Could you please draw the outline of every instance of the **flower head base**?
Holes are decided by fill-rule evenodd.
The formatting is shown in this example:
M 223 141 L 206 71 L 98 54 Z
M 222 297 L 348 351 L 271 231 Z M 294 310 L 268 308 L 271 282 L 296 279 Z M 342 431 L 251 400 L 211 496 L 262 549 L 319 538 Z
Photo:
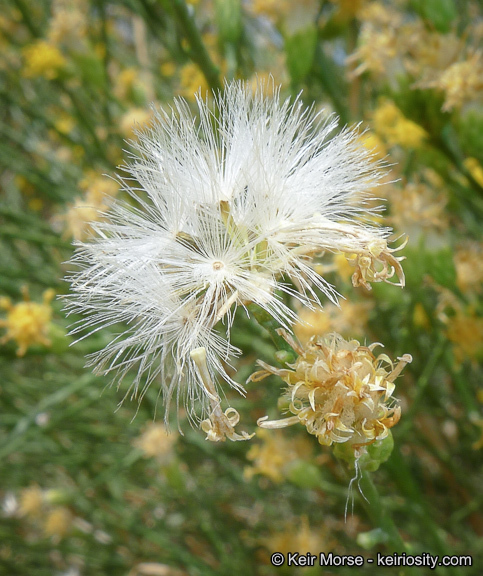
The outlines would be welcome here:
M 152 127 L 139 132 L 131 162 L 126 169 L 130 176 L 121 181 L 125 190 L 138 204 L 138 208 L 115 199 L 108 219 L 97 219 L 92 226 L 98 237 L 91 243 L 78 242 L 78 250 L 72 262 L 81 269 L 71 277 L 73 295 L 68 298 L 67 310 L 89 316 L 72 331 L 81 331 L 86 323 L 93 331 L 124 321 L 128 327 L 101 352 L 91 357 L 91 363 L 103 374 L 118 370 L 120 381 L 132 366 L 139 366 L 132 387 L 134 397 L 139 391 L 142 375 L 146 376 L 140 397 L 155 378 L 161 378 L 167 402 L 173 394 L 201 404 L 202 413 L 213 412 L 213 396 L 202 382 L 190 352 L 201 347 L 206 350 L 207 370 L 213 379 L 217 373 L 232 386 L 241 389 L 229 376 L 225 365 L 237 352 L 228 341 L 236 307 L 254 303 L 266 311 L 282 326 L 289 330 L 296 318 L 279 293 L 284 291 L 310 308 L 319 302 L 314 286 L 335 303 L 338 294 L 314 268 L 313 257 L 325 253 L 371 254 L 374 261 L 388 261 L 399 276 L 401 270 L 386 248 L 389 230 L 373 226 L 370 220 L 376 210 L 365 201 L 383 177 L 382 166 L 360 142 L 358 131 L 346 129 L 334 135 L 337 123 L 333 117 L 325 119 L 304 108 L 300 100 L 281 102 L 279 90 L 269 91 L 261 83 L 254 94 L 250 83 L 232 82 L 214 99 L 214 112 L 198 94 L 199 129 L 185 101 L 177 100 L 171 115 L 155 111 Z M 370 265 L 362 276 L 365 284 L 387 278 L 389 269 L 370 275 Z M 228 427 L 233 427 L 233 413 L 223 415 Z M 217 329 L 222 321 L 226 339 Z
M 365 347 L 355 340 L 347 341 L 335 333 L 326 339 L 313 339 L 303 349 L 286 334 L 284 336 L 299 355 L 295 363 L 287 369 L 279 369 L 258 361 L 264 370 L 253 374 L 251 379 L 257 381 L 271 374 L 279 375 L 288 385 L 286 395 L 292 416 L 280 421 L 267 421 L 266 416 L 257 423 L 264 428 L 280 428 L 301 422 L 310 434 L 315 435 L 321 444 L 348 443 L 357 448 L 385 438 L 389 434 L 389 429 L 399 421 L 400 409 L 392 395 L 395 387 L 394 381 L 406 364 L 412 361 L 411 355 L 404 355 L 395 366 L 385 353 L 376 357 L 373 352 L 378 343 Z

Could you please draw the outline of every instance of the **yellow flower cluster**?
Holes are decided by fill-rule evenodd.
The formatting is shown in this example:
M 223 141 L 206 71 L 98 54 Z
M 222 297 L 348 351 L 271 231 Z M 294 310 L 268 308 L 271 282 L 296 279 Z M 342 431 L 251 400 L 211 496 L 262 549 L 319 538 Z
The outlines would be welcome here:
M 379 2 L 370 2 L 357 13 L 361 23 L 360 43 L 355 52 L 349 57 L 348 63 L 358 63 L 353 73 L 357 75 L 368 71 L 378 76 L 393 77 L 398 74 L 406 73 L 414 79 L 413 88 L 434 88 L 443 92 L 445 97 L 443 111 L 449 111 L 458 108 L 468 102 L 480 100 L 483 95 L 483 62 L 481 53 L 476 48 L 481 42 L 480 34 L 477 23 L 473 26 L 468 26 L 465 41 L 452 32 L 444 34 L 429 28 L 422 20 L 404 21 L 400 12 L 393 7 L 386 6 Z
M 58 506 L 49 511 L 46 516 L 43 527 L 44 534 L 48 537 L 52 537 L 57 542 L 66 536 L 71 528 L 73 519 L 70 510 L 67 508 L 62 506 Z
M 398 145 L 407 148 L 417 148 L 421 146 L 427 136 L 425 130 L 415 123 L 405 117 L 399 109 L 393 102 L 387 100 L 381 102 L 373 114 L 373 125 L 376 132 L 390 146 L 394 146 Z
M 395 60 L 398 55 L 400 36 L 398 32 L 401 25 L 400 17 L 397 11 L 387 7 L 379 2 L 369 2 L 359 11 L 358 16 L 362 23 L 360 38 L 360 43 L 357 49 L 348 59 L 349 63 L 359 63 L 353 72 L 355 76 L 369 71 L 377 76 L 385 74 L 390 70 L 398 70 Z
M 78 43 L 86 36 L 88 27 L 87 6 L 83 0 L 54 0 L 52 3 L 52 17 L 49 23 L 48 39 L 54 44 L 61 43 L 69 44 Z
M 429 31 L 421 22 L 412 26 L 412 32 L 408 38 L 404 52 L 405 69 L 416 79 L 412 88 L 432 88 L 443 91 L 445 99 L 442 110 L 449 111 L 473 100 L 481 99 L 483 91 L 483 62 L 479 51 L 475 47 L 482 43 L 475 28 L 469 27 L 467 31 L 467 43 L 453 33 L 441 34 Z
M 140 72 L 138 69 L 130 67 L 132 68 L 127 68 L 119 72 L 115 77 L 113 91 L 117 98 L 123 101 L 129 99 L 130 95 L 135 87 L 140 81 Z
M 481 53 L 476 53 L 468 59 L 454 63 L 448 69 L 444 71 L 439 80 L 435 83 L 436 87 L 443 91 L 445 95 L 445 99 L 443 107 L 443 111 L 449 111 L 455 108 L 459 108 L 467 102 L 483 98 L 483 61 Z
M 288 0 L 251 0 L 246 8 L 254 15 L 257 16 L 265 16 L 270 18 L 271 20 L 276 21 L 287 11 L 289 4 Z
M 279 369 L 259 361 L 264 370 L 252 374 L 251 380 L 258 381 L 271 374 L 279 375 L 288 385 L 286 396 L 289 411 L 294 415 L 278 421 L 268 421 L 265 416 L 257 422 L 262 428 L 280 428 L 299 423 L 303 424 L 309 433 L 316 436 L 320 444 L 348 443 L 356 449 L 387 437 L 390 428 L 400 420 L 400 409 L 392 395 L 395 387 L 394 381 L 406 364 L 412 361 L 411 355 L 404 355 L 395 365 L 385 353 L 376 357 L 373 352 L 378 343 L 362 347 L 357 340 L 347 341 L 337 334 L 332 334 L 326 339 L 314 338 L 303 348 L 282 330 L 280 332 L 299 355 L 295 363 L 286 369 Z
M 367 1 L 368 0 L 330 0 L 333 4 L 337 6 L 338 11 L 337 16 L 344 20 L 353 18 L 357 16 L 363 8 Z
M 45 537 L 51 537 L 57 542 L 66 536 L 71 528 L 73 520 L 73 516 L 70 510 L 65 506 L 58 503 L 63 497 L 62 492 L 55 489 L 45 490 L 36 485 L 33 485 L 21 490 L 19 496 L 19 501 L 18 512 L 21 517 L 25 518 L 36 525 L 40 523 L 40 527 Z
M 34 485 L 24 489 L 20 492 L 19 505 L 19 514 L 22 516 L 34 518 L 41 516 L 43 505 L 44 505 L 45 495 L 44 491 L 40 489 L 37 485 Z
M 194 63 L 190 62 L 181 68 L 180 79 L 180 95 L 189 100 L 194 100 L 194 94 L 201 90 L 201 94 L 204 95 L 209 91 L 209 86 L 204 75 L 198 66 Z
M 379 136 L 373 132 L 363 132 L 360 138 L 361 144 L 371 152 L 373 156 L 375 162 L 382 160 L 387 157 L 388 153 L 385 144 Z
M 446 326 L 445 335 L 452 344 L 456 364 L 459 365 L 467 359 L 475 364 L 483 358 L 483 317 L 477 312 L 477 306 L 461 301 L 456 294 L 444 287 L 434 284 L 434 288 L 438 293 L 438 303 L 436 309 L 437 318 Z M 465 296 L 477 296 L 477 292 L 481 287 L 481 276 L 478 282 L 470 286 L 464 285 L 465 291 Z M 461 275 L 463 269 L 457 267 L 457 283 L 466 282 L 467 278 Z M 465 274 L 470 271 L 465 265 Z M 478 274 L 477 268 L 474 274 Z
M 23 48 L 23 53 L 25 62 L 25 66 L 23 70 L 23 75 L 28 78 L 35 77 L 44 77 L 50 80 L 57 78 L 60 71 L 64 69 L 66 65 L 66 60 L 58 48 L 53 44 L 44 40 L 39 40 Z
M 0 299 L 0 308 L 7 310 L 7 315 L 6 319 L 0 321 L 0 327 L 5 327 L 8 331 L 0 341 L 2 344 L 10 340 L 14 340 L 18 344 L 17 355 L 22 357 L 31 345 L 39 344 L 45 346 L 50 346 L 50 341 L 48 335 L 49 328 L 52 315 L 52 309 L 50 303 L 55 295 L 55 291 L 51 289 L 46 290 L 43 295 L 43 303 L 30 302 L 29 296 L 27 288 L 23 288 L 24 301 L 14 304 L 7 298 Z

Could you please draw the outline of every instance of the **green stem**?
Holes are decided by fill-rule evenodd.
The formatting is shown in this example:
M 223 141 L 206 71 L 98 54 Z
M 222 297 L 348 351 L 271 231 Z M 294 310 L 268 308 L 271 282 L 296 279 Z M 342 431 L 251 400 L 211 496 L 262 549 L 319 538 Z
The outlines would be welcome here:
M 109 163 L 106 156 L 105 150 L 96 133 L 94 126 L 91 121 L 92 116 L 83 108 L 77 95 L 72 89 L 68 88 L 66 84 L 60 81 L 54 80 L 53 83 L 58 89 L 63 91 L 69 98 L 75 110 L 75 115 L 80 125 L 84 127 L 86 131 L 90 136 L 94 146 L 100 157 L 101 158 Z
M 101 38 L 104 48 L 104 54 L 102 59 L 103 63 L 104 81 L 102 88 L 104 95 L 104 101 L 103 105 L 104 115 L 106 122 L 109 127 L 112 127 L 113 121 L 109 104 L 112 99 L 112 94 L 110 91 L 111 82 L 109 76 L 109 67 L 111 58 L 110 41 L 107 30 L 108 26 L 108 20 L 106 14 L 106 7 L 104 2 L 100 0 L 96 0 L 96 6 L 99 11 L 101 19 Z
M 255 319 L 259 325 L 266 329 L 270 337 L 278 352 L 284 352 L 283 362 L 290 363 L 295 360 L 294 352 L 290 345 L 287 343 L 283 337 L 279 335 L 277 331 L 280 327 L 280 326 L 266 311 L 256 304 L 252 303 L 247 306 L 250 313 Z
M 346 103 L 340 94 L 346 93 L 345 89 L 340 78 L 340 72 L 334 63 L 325 53 L 319 41 L 316 48 L 314 61 L 311 72 L 314 78 L 318 80 L 326 94 L 330 99 L 333 106 L 343 125 L 349 124 L 350 114 Z
M 361 89 L 362 79 L 360 75 L 354 75 L 351 80 L 348 87 L 349 92 L 348 97 L 348 105 L 351 119 L 357 119 L 362 116 L 361 105 L 362 105 L 361 94 Z M 347 53 L 351 54 L 356 50 L 359 34 L 359 26 L 358 21 L 353 17 L 348 25 Z M 356 67 L 354 62 L 350 67 L 350 71 L 352 74 Z
M 19 419 L 16 425 L 10 433 L 4 438 L 0 444 L 0 457 L 3 460 L 11 453 L 22 449 L 22 445 L 26 441 L 27 435 L 30 431 L 34 434 L 38 434 L 35 429 L 35 418 L 41 413 L 49 409 L 62 404 L 65 400 L 90 384 L 96 378 L 90 374 L 85 374 L 78 379 L 42 399 L 28 414 Z
M 386 464 L 391 470 L 393 476 L 402 492 L 410 504 L 410 511 L 417 517 L 423 532 L 428 542 L 427 547 L 432 546 L 434 551 L 439 555 L 446 555 L 450 553 L 448 546 L 443 536 L 443 532 L 433 519 L 434 515 L 428 510 L 426 502 L 421 494 L 421 489 L 414 479 L 410 469 L 399 451 L 397 443 L 395 445 L 391 457 Z M 445 570 L 450 574 L 454 574 L 457 572 L 450 567 Z
M 416 383 L 416 394 L 407 413 L 404 414 L 404 420 L 398 427 L 398 438 L 401 439 L 410 430 L 413 425 L 413 418 L 419 407 L 419 402 L 423 397 L 430 382 L 430 380 L 434 372 L 445 352 L 447 345 L 447 341 L 441 334 L 436 343 L 430 358 Z
M 471 385 L 467 377 L 465 377 L 462 367 L 455 368 L 450 362 L 449 358 L 445 358 L 445 364 L 449 374 L 451 374 L 458 401 L 463 405 L 467 415 L 470 415 L 478 411 L 478 410 L 475 398 L 476 390 L 472 390 Z
M 480 197 L 483 196 L 483 188 L 474 178 L 470 172 L 466 167 L 463 160 L 464 156 L 458 145 L 454 129 L 448 125 L 442 131 L 440 136 L 432 136 L 431 143 L 437 148 L 450 160 L 454 163 L 457 168 L 467 179 L 471 184 L 472 187 Z
M 408 551 L 392 518 L 387 512 L 382 500 L 369 472 L 362 470 L 362 474 L 358 482 L 358 486 L 362 496 L 361 502 L 373 524 L 382 530 L 388 536 L 387 544 L 391 549 L 392 552 L 402 553 Z
M 26 26 L 34 38 L 37 38 L 41 36 L 41 32 L 40 27 L 36 24 L 38 24 L 31 16 L 31 11 L 28 6 L 25 5 L 24 0 L 14 0 L 14 3 L 21 14 L 24 22 Z
M 219 71 L 211 59 L 209 54 L 204 44 L 200 33 L 193 19 L 190 14 L 187 6 L 184 0 L 171 0 L 170 2 L 172 9 L 184 35 L 188 41 L 191 49 L 190 54 L 191 59 L 198 65 L 212 90 L 222 91 L 222 87 L 219 77 Z

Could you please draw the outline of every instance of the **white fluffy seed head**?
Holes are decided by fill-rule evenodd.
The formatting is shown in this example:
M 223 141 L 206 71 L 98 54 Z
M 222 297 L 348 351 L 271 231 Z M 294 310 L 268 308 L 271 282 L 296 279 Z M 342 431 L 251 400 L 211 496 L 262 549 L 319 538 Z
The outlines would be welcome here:
M 159 379 L 167 400 L 174 396 L 187 399 L 189 411 L 197 401 L 208 406 L 189 353 L 200 346 L 207 350 L 207 365 L 214 379 L 216 373 L 233 386 L 237 386 L 227 373 L 226 364 L 238 351 L 229 344 L 229 333 L 237 305 L 255 303 L 267 310 L 282 326 L 289 328 L 296 316 L 284 303 L 279 291 L 286 291 L 311 307 L 316 299 L 314 285 L 335 302 L 337 292 L 311 268 L 311 256 L 326 251 L 362 252 L 370 241 L 387 237 L 389 231 L 364 224 L 363 219 L 372 213 L 366 207 L 366 195 L 381 180 L 381 169 L 359 143 L 357 130 L 344 129 L 336 134 L 337 121 L 304 108 L 300 99 L 281 101 L 279 88 L 273 97 L 266 96 L 261 83 L 253 95 L 249 84 L 234 81 L 215 97 L 213 109 L 198 95 L 198 119 L 193 117 L 186 102 L 177 99 L 170 114 L 158 110 L 150 128 L 140 132 L 121 184 L 137 205 L 116 199 L 106 220 L 92 224 L 98 235 L 89 243 L 79 243 L 72 261 L 78 268 L 70 277 L 72 293 L 67 299 L 67 311 L 86 316 L 72 331 L 78 335 L 86 326 L 91 333 L 107 326 L 121 325 L 117 337 L 88 361 L 101 373 L 117 372 L 119 381 L 136 365 L 132 394 L 141 398 L 149 385 Z M 216 327 L 222 319 L 227 335 L 223 337 Z M 282 281 L 289 278 L 298 289 Z

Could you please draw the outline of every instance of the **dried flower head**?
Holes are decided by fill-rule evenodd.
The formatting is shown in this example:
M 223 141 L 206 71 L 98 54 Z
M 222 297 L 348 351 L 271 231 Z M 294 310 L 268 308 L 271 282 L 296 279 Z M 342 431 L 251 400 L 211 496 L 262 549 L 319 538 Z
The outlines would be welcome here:
M 129 176 L 121 180 L 124 189 L 138 205 L 115 199 L 108 219 L 92 223 L 98 237 L 88 243 L 79 242 L 73 262 L 81 269 L 70 277 L 73 293 L 68 299 L 67 310 L 89 316 L 72 331 L 76 334 L 87 325 L 93 331 L 125 321 L 125 326 L 107 347 L 89 359 L 99 373 L 117 371 L 120 380 L 134 364 L 139 368 L 131 388 L 135 396 L 145 374 L 143 393 L 154 379 L 160 377 L 168 402 L 172 395 L 187 395 L 190 404 L 200 399 L 205 413 L 212 411 L 212 395 L 208 394 L 190 352 L 204 347 L 208 371 L 214 380 L 216 372 L 232 386 L 240 388 L 229 376 L 224 365 L 236 352 L 228 338 L 236 307 L 253 303 L 261 307 L 288 330 L 295 320 L 295 314 L 284 302 L 279 291 L 290 294 L 309 307 L 318 302 L 314 285 L 335 302 L 337 293 L 313 268 L 313 257 L 327 252 L 342 252 L 371 260 L 360 274 L 360 284 L 385 280 L 395 271 L 403 285 L 402 269 L 387 247 L 388 229 L 375 227 L 369 220 L 377 209 L 370 208 L 365 199 L 385 174 L 360 141 L 358 130 L 345 129 L 335 134 L 337 121 L 305 109 L 300 99 L 281 101 L 279 88 L 269 98 L 262 83 L 254 93 L 249 83 L 232 82 L 214 100 L 214 110 L 198 95 L 199 122 L 193 117 L 186 102 L 178 99 L 171 113 L 155 112 L 152 127 L 139 132 L 130 164 L 125 167 Z M 374 262 L 383 262 L 380 272 L 371 272 Z M 215 325 L 224 323 L 225 339 Z M 355 271 L 363 268 L 358 259 Z
M 266 416 L 257 423 L 264 428 L 280 428 L 300 423 L 324 445 L 347 442 L 355 447 L 363 446 L 386 437 L 390 428 L 400 420 L 400 408 L 392 395 L 395 387 L 394 381 L 406 364 L 412 361 L 411 355 L 404 355 L 395 366 L 386 354 L 376 356 L 372 353 L 378 343 L 363 347 L 355 340 L 347 341 L 335 333 L 326 339 L 313 339 L 303 348 L 286 333 L 281 332 L 299 356 L 294 364 L 285 369 L 279 369 L 259 361 L 264 370 L 257 372 L 251 376 L 251 381 L 258 381 L 271 374 L 279 375 L 288 385 L 286 395 L 292 416 L 278 421 L 268 421 Z
M 228 438 L 233 441 L 250 440 L 255 434 L 250 435 L 243 431 L 241 435 L 235 432 L 235 427 L 238 423 L 240 419 L 238 412 L 233 408 L 229 407 L 223 412 L 221 408 L 221 400 L 217 393 L 207 366 L 207 357 L 205 348 L 199 348 L 192 351 L 190 355 L 195 364 L 206 395 L 209 399 L 211 409 L 210 416 L 201 422 L 201 429 L 207 434 L 206 439 L 215 442 L 224 441 Z

